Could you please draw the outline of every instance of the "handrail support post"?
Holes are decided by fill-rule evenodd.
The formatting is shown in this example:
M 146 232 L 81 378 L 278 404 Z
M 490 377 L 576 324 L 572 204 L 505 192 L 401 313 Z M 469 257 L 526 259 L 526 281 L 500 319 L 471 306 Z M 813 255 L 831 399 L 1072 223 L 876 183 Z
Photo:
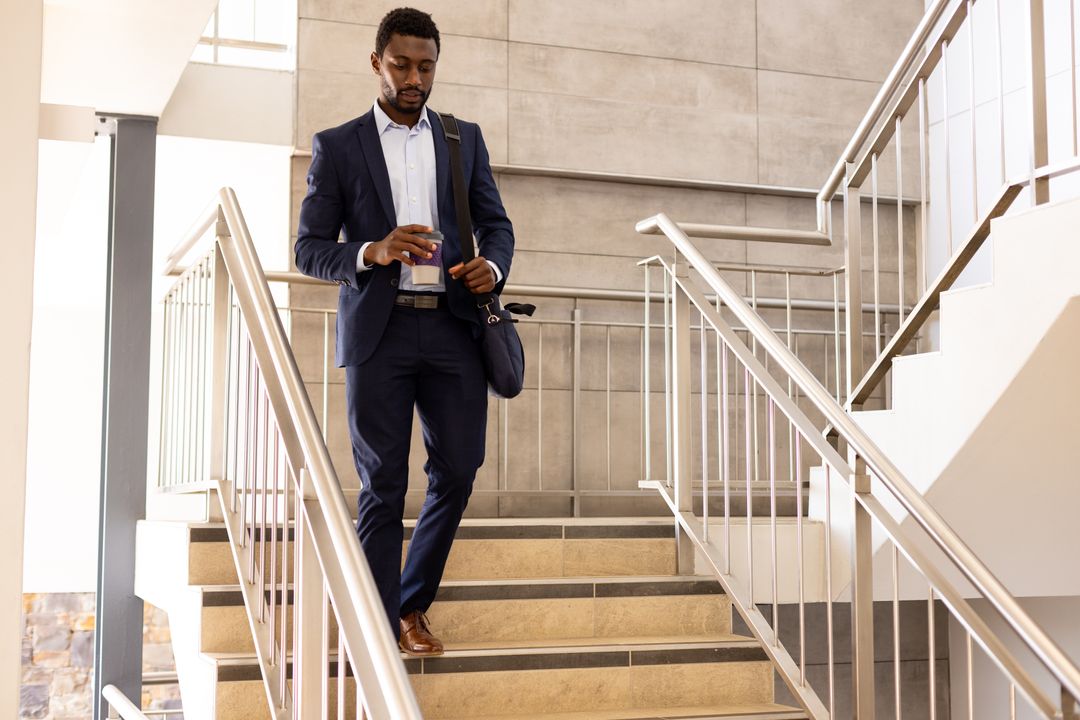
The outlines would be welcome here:
M 1080 720 L 1080 715 L 1077 711 L 1077 700 L 1066 687 L 1061 687 L 1061 700 L 1062 716 L 1063 720 Z
M 672 346 L 671 350 L 672 384 L 672 445 L 669 451 L 673 454 L 674 498 L 677 509 L 682 513 L 693 514 L 691 447 L 691 342 L 690 299 L 678 283 L 679 279 L 684 281 L 689 278 L 688 264 L 680 254 L 674 264 L 675 277 L 672 283 Z M 692 539 L 676 520 L 675 526 L 677 573 L 682 574 L 693 574 L 695 552 Z
M 1043 168 L 1049 163 L 1048 144 L 1048 132 L 1046 56 L 1044 10 L 1044 0 L 1030 0 L 1030 22 L 1032 129 L 1032 178 L 1031 189 L 1034 206 L 1049 203 L 1049 176 L 1036 174 L 1037 169 Z
M 861 265 L 862 261 L 861 192 L 851 181 L 856 169 L 855 164 L 849 162 L 844 187 L 845 288 L 846 371 L 847 377 L 846 396 L 849 400 L 862 378 L 863 372 L 862 299 L 861 285 L 862 277 Z
M 226 437 L 227 433 L 226 400 L 228 384 L 228 365 L 230 314 L 228 273 L 221 248 L 222 241 L 228 239 L 228 229 L 218 208 L 219 218 L 217 225 L 217 239 L 214 245 L 211 273 L 210 341 L 211 345 L 210 382 L 211 386 L 208 448 L 208 466 L 205 476 L 214 484 L 225 480 L 227 459 Z M 222 518 L 221 502 L 214 502 L 213 493 L 207 493 L 207 520 L 216 522 Z
M 871 480 L 864 460 L 852 451 L 850 458 L 850 464 L 853 472 L 852 483 L 853 494 L 852 499 L 853 525 L 851 562 L 852 566 L 852 592 L 851 613 L 853 716 L 865 720 L 874 720 L 874 692 L 873 565 L 872 516 L 859 501 L 858 495 L 871 495 Z

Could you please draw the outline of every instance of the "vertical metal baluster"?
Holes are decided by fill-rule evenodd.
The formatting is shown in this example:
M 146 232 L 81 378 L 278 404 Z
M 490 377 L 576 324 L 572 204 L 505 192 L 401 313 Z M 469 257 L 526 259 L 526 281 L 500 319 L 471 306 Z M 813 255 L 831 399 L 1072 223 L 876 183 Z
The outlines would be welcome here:
M 842 381 L 840 356 L 841 348 L 841 333 L 840 310 L 839 306 L 840 288 L 839 273 L 833 275 L 834 330 L 835 391 L 836 402 L 840 402 Z M 828 361 L 828 350 L 826 346 L 826 366 Z M 847 307 L 844 312 L 848 312 Z
M 748 582 L 749 595 L 748 600 L 748 606 L 752 608 L 754 604 L 754 577 L 752 523 L 753 509 L 752 496 L 753 464 L 751 460 L 752 445 L 751 420 L 751 380 L 749 368 L 744 365 L 744 390 L 745 394 L 744 409 L 744 422 L 746 469 L 746 502 L 747 536 Z
M 725 546 L 725 574 L 731 574 L 731 542 L 730 489 L 729 485 L 730 473 L 729 412 L 728 356 L 726 344 L 721 344 L 719 333 L 716 333 L 718 377 L 717 382 L 719 396 L 718 401 L 718 468 L 723 488 Z
M 802 434 L 797 430 L 794 435 L 796 498 L 796 553 L 798 589 L 799 615 L 799 650 L 800 684 L 806 686 L 806 648 L 805 617 L 805 567 L 803 537 L 803 492 L 801 452 Z
M 254 520 L 257 516 L 255 489 L 257 466 L 257 440 L 260 427 L 259 408 L 259 398 L 261 390 L 257 360 L 253 360 L 252 390 L 249 397 L 249 412 L 252 418 L 249 428 L 246 453 L 248 458 L 245 475 L 245 513 L 242 519 L 242 526 L 245 539 L 246 559 L 246 580 L 254 583 L 254 560 L 255 536 Z
M 1075 158 L 1078 154 L 1078 127 L 1076 59 L 1075 4 L 1075 0 L 1069 0 L 1069 41 L 1070 53 L 1069 57 L 1070 75 L 1071 107 L 1072 131 L 1072 151 Z
M 642 401 L 644 406 L 643 415 L 643 441 L 644 469 L 643 478 L 647 481 L 651 480 L 651 370 L 650 366 L 651 358 L 650 306 L 651 299 L 650 282 L 651 264 L 646 264 L 645 269 L 645 281 L 643 342 L 643 366 Z
M 752 422 L 753 444 L 753 478 L 755 482 L 760 481 L 759 448 L 758 409 L 758 396 L 759 390 L 755 382 L 753 389 L 752 400 L 752 411 L 753 417 Z M 757 314 L 758 310 L 757 283 L 757 270 L 751 270 L 751 300 L 753 309 Z M 757 357 L 757 338 L 751 335 L 751 345 L 752 353 Z
M 1031 167 L 1032 178 L 1031 187 L 1033 205 L 1041 205 L 1049 201 L 1049 176 L 1035 178 L 1035 170 L 1048 165 L 1048 133 L 1044 4 L 1043 0 L 1029 0 L 1030 38 L 1031 59 L 1030 63 L 1031 77 L 1030 81 L 1032 118 Z
M 665 429 L 666 485 L 670 488 L 673 482 L 672 463 L 672 396 L 671 379 L 672 375 L 671 342 L 671 282 L 670 274 L 665 267 L 664 274 L 664 304 L 663 308 L 664 328 L 665 400 Z
M 606 351 L 606 377 L 605 392 L 606 414 L 606 458 L 607 490 L 612 491 L 612 430 L 611 395 L 611 376 L 612 372 L 611 353 L 611 326 L 607 325 L 605 329 Z
M 935 625 L 934 598 L 935 593 L 932 585 L 929 589 L 928 602 L 928 637 L 929 659 L 929 686 L 930 720 L 936 720 L 936 648 Z
M 779 647 L 779 623 L 778 570 L 777 513 L 776 474 L 776 443 L 775 420 L 775 404 L 772 396 L 767 396 L 766 412 L 768 452 L 768 464 L 770 499 L 770 522 L 772 559 L 771 557 L 772 603 L 773 607 L 772 620 L 774 636 L 773 643 L 775 647 Z
M 320 613 L 320 645 L 318 670 L 319 674 L 320 720 L 329 720 L 330 683 L 331 672 L 329 667 L 330 659 L 329 623 L 332 610 L 329 598 L 329 591 L 324 575 L 321 582 L 322 594 Z M 338 657 L 336 665 L 339 672 L 342 665 L 342 658 Z M 306 672 L 312 672 L 315 668 L 307 667 Z M 312 562 L 317 562 L 313 557 Z
M 831 536 L 832 530 L 832 512 L 831 489 L 833 468 L 825 464 L 825 561 L 827 648 L 829 708 L 830 718 L 835 718 L 835 686 L 833 597 Z
M 700 330 L 699 335 L 700 382 L 701 448 L 702 474 L 703 528 L 703 539 L 707 544 L 709 540 L 709 501 L 708 414 L 708 373 L 708 355 L 705 318 L 704 313 L 699 313 Z
M 184 439 L 181 447 L 182 469 L 181 477 L 184 484 L 192 482 L 193 470 L 191 458 L 194 411 L 194 381 L 193 374 L 195 357 L 194 338 L 193 282 L 190 270 L 184 279 L 183 294 L 185 322 L 184 327 L 185 349 L 185 366 L 183 392 L 185 414 L 183 419 L 184 433 Z
M 734 386 L 733 390 L 734 400 L 734 424 L 736 437 L 740 431 L 738 427 L 739 420 L 742 415 L 740 410 L 743 393 L 740 389 L 740 379 L 742 374 L 739 371 L 738 360 L 736 356 L 736 364 L 732 373 Z M 737 437 L 734 446 L 733 471 L 737 477 L 741 463 L 743 462 L 743 443 L 737 441 Z
M 877 153 L 872 153 L 871 158 L 871 168 L 872 244 L 874 311 L 874 326 L 875 360 L 881 353 L 881 325 L 880 302 L 880 271 L 879 248 L 878 197 L 878 186 Z
M 337 701 L 336 703 L 338 720 L 345 720 L 346 683 L 348 659 L 344 644 L 340 620 L 337 620 L 337 665 L 338 670 L 337 679 Z M 336 609 L 334 615 L 336 620 L 337 618 Z
M 1017 716 L 1016 707 L 1016 687 L 1015 683 L 1010 683 L 1009 692 L 1010 720 L 1016 720 Z
M 949 107 L 949 93 L 947 51 L 949 42 L 946 40 L 941 43 L 941 65 L 943 77 L 943 119 L 945 178 L 944 184 L 945 200 L 946 240 L 947 258 L 951 259 L 953 254 L 953 239 L 951 193 L 951 173 Z
M 969 95 L 970 117 L 970 137 L 972 168 L 973 217 L 972 224 L 977 223 L 979 219 L 977 153 L 976 124 L 975 68 L 975 58 L 974 47 L 975 41 L 973 8 L 974 0 L 967 0 L 969 51 Z
M 640 445 L 639 460 L 639 478 L 645 478 L 645 456 L 646 434 L 645 428 L 648 421 L 645 412 L 645 396 L 646 390 L 644 360 L 644 345 L 646 341 L 643 327 L 639 333 L 639 384 L 641 391 L 638 397 L 639 404 L 638 413 L 642 420 L 639 430 L 639 441 Z
M 968 716 L 969 720 L 974 720 L 974 688 L 973 690 L 974 679 L 973 660 L 974 662 L 971 632 L 965 632 L 967 669 L 966 678 L 967 703 L 968 707 Z
M 209 469 L 207 462 L 207 435 L 209 428 L 207 421 L 208 406 L 207 399 L 207 378 L 209 374 L 212 324 L 210 314 L 210 281 L 209 262 L 214 257 L 212 253 L 200 263 L 199 277 L 200 295 L 199 301 L 200 337 L 198 397 L 199 407 L 198 417 L 199 431 L 197 435 L 199 480 L 203 482 L 210 480 Z
M 163 304 L 163 352 L 162 365 L 160 426 L 159 432 L 158 473 L 157 483 L 159 488 L 169 486 L 169 477 L 170 473 L 169 456 L 171 444 L 171 429 L 170 414 L 173 403 L 173 399 L 171 391 L 171 376 L 174 348 L 172 342 L 171 328 L 172 328 L 171 292 L 166 295 Z
M 240 492 L 240 519 L 241 533 L 240 544 L 241 548 L 245 548 L 247 544 L 247 519 L 248 495 L 247 491 L 250 462 L 250 444 L 251 426 L 253 422 L 251 402 L 253 378 L 252 367 L 251 341 L 249 336 L 246 343 L 246 365 L 244 406 L 242 414 L 245 420 L 244 425 L 244 445 L 243 450 L 244 458 Z
M 897 239 L 898 261 L 898 328 L 903 324 L 905 312 L 904 305 L 905 265 L 903 202 L 903 176 L 902 167 L 903 163 L 902 148 L 902 118 L 897 116 L 895 124 L 896 172 L 897 202 Z
M 500 414 L 500 418 L 502 422 L 501 445 L 502 449 L 501 460 L 502 481 L 501 486 L 503 490 L 509 490 L 508 468 L 509 462 L 509 406 L 506 398 L 499 399 Z
M 995 27 L 998 89 L 998 118 L 1000 165 L 1000 181 L 1003 185 L 1006 181 L 1006 148 L 1005 144 L 1004 79 L 1001 9 L 1000 0 L 995 0 Z
M 901 672 L 900 637 L 899 624 L 900 620 L 899 599 L 900 592 L 899 583 L 899 554 L 895 540 L 892 544 L 892 566 L 893 600 L 892 604 L 893 618 L 894 682 L 895 704 L 895 720 L 901 720 Z
M 290 527 L 290 499 L 293 488 L 291 468 L 286 457 L 283 493 L 283 526 L 281 556 L 281 583 L 282 587 L 280 621 L 281 625 L 278 652 L 281 659 L 278 678 L 279 686 L 279 697 L 286 698 L 288 687 L 288 654 L 289 620 L 292 616 L 292 608 L 296 606 L 291 601 L 289 590 L 290 575 L 289 570 L 291 534 L 296 526 L 295 521 Z M 296 543 L 292 543 L 294 550 Z
M 260 594 L 266 590 L 266 560 L 268 503 L 267 482 L 269 475 L 268 467 L 269 435 L 271 431 L 271 420 L 269 416 L 269 398 L 264 394 L 264 429 L 262 445 L 262 468 L 260 472 L 260 486 L 259 490 L 261 499 L 260 518 L 259 561 L 259 580 Z M 265 622 L 266 616 L 266 604 L 260 596 L 258 617 L 260 622 Z M 270 588 L 271 594 L 274 588 Z
M 542 379 L 543 375 L 543 323 L 537 323 L 538 337 L 537 391 L 538 442 L 537 453 L 537 467 L 538 489 L 543 491 L 543 406 L 542 401 L 543 383 Z
M 329 312 L 323 312 L 323 361 L 322 402 L 322 433 L 325 442 L 328 437 L 328 393 L 330 366 L 329 357 Z
M 270 665 L 275 665 L 276 647 L 276 606 L 279 591 L 283 593 L 284 588 L 278 588 L 278 577 L 277 568 L 278 564 L 277 543 L 278 534 L 283 531 L 279 518 L 278 506 L 279 480 L 280 430 L 275 428 L 274 436 L 274 451 L 272 469 L 272 492 L 273 502 L 271 518 L 270 557 L 270 568 L 269 629 Z
M 925 78 L 920 77 L 918 84 L 919 153 L 920 191 L 919 236 L 920 256 L 923 260 L 919 278 L 917 278 L 917 288 L 920 295 L 925 290 L 926 276 L 927 238 L 928 228 L 928 177 L 929 171 L 928 162 L 927 95 L 925 91 Z

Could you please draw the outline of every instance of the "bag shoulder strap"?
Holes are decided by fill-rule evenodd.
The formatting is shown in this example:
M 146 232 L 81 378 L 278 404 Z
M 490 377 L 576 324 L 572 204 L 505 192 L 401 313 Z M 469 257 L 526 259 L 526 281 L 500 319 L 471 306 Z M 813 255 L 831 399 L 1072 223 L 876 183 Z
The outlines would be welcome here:
M 456 118 L 452 114 L 439 112 L 439 115 L 449 151 L 453 190 L 458 226 L 459 241 L 463 260 L 467 262 L 475 258 L 472 227 L 468 198 L 462 167 L 460 147 L 461 143 L 459 128 Z

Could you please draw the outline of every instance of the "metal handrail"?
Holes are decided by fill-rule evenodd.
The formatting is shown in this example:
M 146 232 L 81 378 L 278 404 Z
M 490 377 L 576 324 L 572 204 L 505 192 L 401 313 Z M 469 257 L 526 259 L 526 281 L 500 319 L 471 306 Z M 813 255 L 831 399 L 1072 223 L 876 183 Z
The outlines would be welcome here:
M 962 0 L 936 0 L 923 16 L 901 54 L 883 83 L 863 118 L 860 122 L 817 197 L 818 207 L 818 231 L 824 231 L 826 227 L 824 213 L 825 204 L 834 196 L 845 176 L 848 163 L 853 161 L 872 130 L 882 120 L 886 103 L 896 92 L 902 80 L 913 64 L 950 3 L 956 2 L 954 13 L 964 11 L 966 6 Z
M 216 198 L 170 254 L 164 270 L 168 273 L 175 270 L 205 232 L 216 225 L 216 243 L 257 354 L 265 352 L 259 363 L 267 393 L 271 399 L 287 453 L 299 452 L 299 480 L 311 489 L 297 509 L 311 526 L 318 559 L 330 597 L 338 611 L 340 631 L 355 665 L 361 660 L 369 662 L 380 691 L 364 694 L 376 716 L 420 720 L 420 711 L 397 647 L 389 633 L 383 605 L 357 538 L 328 450 L 278 312 L 234 190 L 222 187 Z
M 503 295 L 513 296 L 592 300 L 642 302 L 646 299 L 644 291 L 563 286 L 548 286 L 525 284 L 506 284 Z M 714 263 L 715 268 L 722 271 L 770 274 L 786 274 L 813 277 L 830 277 L 844 272 L 843 268 L 821 270 L 792 267 L 743 265 Z M 267 281 L 314 285 L 333 286 L 330 282 L 292 271 L 263 271 Z M 830 300 L 794 299 L 789 303 L 792 310 L 827 311 L 846 310 L 846 303 L 841 299 L 837 304 Z M 780 309 L 789 307 L 788 299 L 776 297 L 760 297 L 755 299 L 745 299 L 763 309 Z M 162 272 L 170 276 L 180 276 L 187 268 L 170 258 Z M 898 314 L 902 308 L 905 313 L 910 309 L 894 303 L 885 303 L 877 305 L 880 311 L 887 314 Z M 873 312 L 875 306 L 871 303 L 863 303 L 863 313 Z M 200 229 L 197 224 L 192 231 Z M 205 233 L 207 226 L 200 230 Z
M 109 717 L 119 717 L 125 720 L 149 720 L 148 716 L 142 712 L 140 708 L 135 705 L 114 685 L 109 684 L 102 688 L 101 694 L 111 708 L 116 714 L 110 712 Z
M 742 323 L 773 364 L 786 374 L 839 436 L 933 541 L 959 571 L 988 601 L 1024 644 L 1072 697 L 1080 699 L 1080 670 L 1065 653 L 1024 610 L 1006 588 L 912 485 L 866 433 L 825 389 L 786 345 L 769 328 L 761 318 L 722 277 L 691 241 L 667 215 L 661 213 L 637 223 L 638 232 L 646 233 L 658 227 L 717 296 Z M 893 540 L 901 545 L 901 537 Z M 890 517 L 880 518 L 891 523 Z

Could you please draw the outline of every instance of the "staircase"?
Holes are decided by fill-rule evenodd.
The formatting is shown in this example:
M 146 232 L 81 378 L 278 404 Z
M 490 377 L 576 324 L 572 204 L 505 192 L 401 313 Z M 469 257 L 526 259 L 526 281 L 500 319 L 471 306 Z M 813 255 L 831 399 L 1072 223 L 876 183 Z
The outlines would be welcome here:
M 669 718 L 717 718 L 783 720 L 808 717 L 799 709 L 773 703 L 775 675 L 765 652 L 753 638 L 732 634 L 732 606 L 719 583 L 709 577 L 675 575 L 675 546 L 669 521 L 630 518 L 594 520 L 466 520 L 459 531 L 438 597 L 428 616 L 448 650 L 442 658 L 402 658 L 425 718 L 604 718 L 610 720 Z M 270 715 L 225 527 L 217 523 L 177 523 L 146 521 L 139 528 L 137 593 L 170 613 L 186 718 L 249 719 Z M 350 677 L 345 685 L 346 717 L 355 718 L 355 689 Z M 331 648 L 337 645 L 336 627 L 329 627 Z
M 893 407 L 888 410 L 853 413 L 853 417 L 896 464 L 1018 596 L 1080 595 L 1080 577 L 1073 573 L 1048 573 L 1032 567 L 1028 553 L 1049 557 L 1080 542 L 1080 531 L 1074 522 L 1076 495 L 1071 483 L 1060 482 L 1080 465 L 1080 452 L 1074 440 L 1080 432 L 1080 416 L 1072 399 L 1077 397 L 1076 351 L 1080 344 L 1077 298 L 1080 294 L 1080 248 L 1071 229 L 1080 226 L 1080 200 L 1073 199 L 1012 214 L 992 221 L 992 240 L 993 282 L 942 293 L 939 314 L 940 351 L 896 358 L 893 364 Z M 1020 488 L 1024 497 L 1038 499 L 1038 513 L 1015 513 L 1016 490 Z M 1024 537 L 1023 554 L 997 530 L 1007 522 L 1010 537 Z M 980 497 L 978 514 L 970 513 L 972 496 Z M 906 519 L 907 513 L 895 507 L 896 519 Z

